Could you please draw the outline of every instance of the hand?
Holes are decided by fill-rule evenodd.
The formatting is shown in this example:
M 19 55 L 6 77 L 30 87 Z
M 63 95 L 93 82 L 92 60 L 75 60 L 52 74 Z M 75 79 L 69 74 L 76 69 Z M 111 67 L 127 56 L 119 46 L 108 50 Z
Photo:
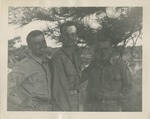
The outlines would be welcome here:
M 33 108 L 33 109 L 37 107 L 39 104 L 38 100 L 34 97 L 30 97 L 32 98 L 28 98 L 23 101 L 21 105 L 26 108 Z

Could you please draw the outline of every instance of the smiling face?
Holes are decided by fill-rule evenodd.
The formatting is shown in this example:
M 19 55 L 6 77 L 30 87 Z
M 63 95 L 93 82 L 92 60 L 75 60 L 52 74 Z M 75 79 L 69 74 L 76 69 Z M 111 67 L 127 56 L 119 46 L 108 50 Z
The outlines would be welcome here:
M 69 26 L 65 26 L 62 28 L 62 32 L 61 36 L 64 48 L 65 47 L 74 47 L 76 43 L 77 36 L 76 31 L 76 27 L 73 25 Z
M 44 54 L 47 47 L 46 42 L 44 36 L 45 35 L 40 34 L 40 35 L 33 37 L 30 39 L 29 48 L 30 49 L 32 54 L 38 57 L 42 57 Z

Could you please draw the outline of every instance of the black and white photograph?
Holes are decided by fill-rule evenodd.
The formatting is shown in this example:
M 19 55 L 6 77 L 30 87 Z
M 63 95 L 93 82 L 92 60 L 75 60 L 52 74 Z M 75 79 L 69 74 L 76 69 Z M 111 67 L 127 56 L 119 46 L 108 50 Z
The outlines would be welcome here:
M 85 7 L 75 6 L 59 7 L 20 6 L 8 6 L 8 47 L 7 96 L 7 111 L 22 111 L 63 112 L 143 112 L 142 105 L 142 86 L 143 80 L 142 76 L 143 62 L 143 7 L 131 6 L 104 6 Z

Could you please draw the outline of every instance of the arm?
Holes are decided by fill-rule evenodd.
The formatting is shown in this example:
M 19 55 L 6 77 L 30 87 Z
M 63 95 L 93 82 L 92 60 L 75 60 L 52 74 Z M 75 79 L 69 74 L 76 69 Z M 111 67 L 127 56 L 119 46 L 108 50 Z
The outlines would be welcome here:
M 81 86 L 83 92 L 84 100 L 86 97 L 86 92 L 89 92 L 89 88 L 87 88 L 87 85 L 90 85 L 88 83 L 89 78 L 88 80 L 89 77 L 88 72 L 88 68 L 85 68 L 82 73 L 81 80 L 80 84 L 81 83 L 80 87 Z M 88 86 L 88 87 L 89 87 L 90 86 Z
M 19 111 L 22 110 L 29 110 L 38 105 L 38 102 L 35 97 L 29 96 L 28 97 L 24 95 L 23 94 L 20 86 L 27 77 L 26 78 L 25 69 L 21 66 L 19 65 L 15 67 L 14 68 L 8 75 L 8 103 L 9 107 L 8 105 L 8 110 L 12 110 L 13 106 L 15 106 L 13 110 L 16 110 L 14 111 L 19 110 Z
M 90 80 L 89 75 L 89 68 L 88 67 L 86 68 L 82 71 L 81 83 L 84 84 L 82 83 L 86 82 L 86 86 L 84 86 L 84 92 L 83 90 L 84 100 L 84 110 L 87 111 L 91 109 L 91 103 L 92 99 L 89 97 L 93 97 L 91 95 L 91 89 L 92 85 L 91 87 L 92 83 Z
M 95 78 L 96 78 L 95 75 L 94 73 L 93 75 L 92 68 L 93 67 L 89 67 L 87 68 L 83 71 L 82 76 L 83 79 L 81 80 L 87 81 L 87 85 L 85 91 L 85 100 L 87 104 L 92 103 L 94 102 L 92 101 L 96 101 L 97 97 L 96 96 L 97 89 L 98 90 L 96 85 L 95 85 L 97 81 Z M 95 70 L 94 71 L 95 73 Z
M 24 70 L 21 66 L 17 66 L 13 68 L 12 73 L 11 71 L 8 75 L 8 101 L 10 101 L 16 104 L 21 104 L 22 102 L 22 100 L 20 96 L 18 91 L 20 90 L 18 88 L 20 84 L 24 81 L 25 77 L 24 72 L 23 74 Z
M 55 106 L 52 106 L 59 109 L 57 110 L 56 108 L 55 111 L 66 110 L 68 110 L 66 111 L 70 110 L 70 103 L 68 97 L 68 92 L 67 92 L 69 89 L 67 79 L 68 79 L 67 75 L 65 71 L 66 71 L 64 65 L 65 67 L 65 65 L 61 56 L 56 56 L 51 59 L 51 64 L 52 68 L 51 66 L 52 80 L 53 84 L 52 85 L 52 104 Z
M 132 76 L 130 71 L 126 64 L 123 64 L 122 75 L 122 89 L 121 93 L 125 98 L 123 99 L 128 100 L 131 94 L 132 84 Z

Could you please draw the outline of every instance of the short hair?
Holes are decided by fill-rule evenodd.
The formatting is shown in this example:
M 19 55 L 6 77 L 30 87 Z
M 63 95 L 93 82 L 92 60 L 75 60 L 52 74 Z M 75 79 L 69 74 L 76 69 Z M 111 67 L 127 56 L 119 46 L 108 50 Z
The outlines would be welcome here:
M 38 30 L 33 30 L 35 31 L 32 31 L 27 35 L 26 40 L 27 44 L 29 45 L 31 41 L 31 38 L 41 35 L 44 35 L 42 31 Z
M 62 35 L 63 29 L 64 27 L 69 26 L 75 26 L 77 30 L 77 24 L 75 22 L 71 21 L 68 21 L 60 25 L 60 32 Z

